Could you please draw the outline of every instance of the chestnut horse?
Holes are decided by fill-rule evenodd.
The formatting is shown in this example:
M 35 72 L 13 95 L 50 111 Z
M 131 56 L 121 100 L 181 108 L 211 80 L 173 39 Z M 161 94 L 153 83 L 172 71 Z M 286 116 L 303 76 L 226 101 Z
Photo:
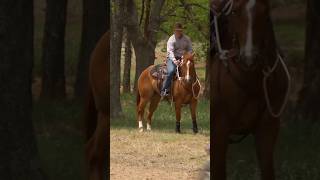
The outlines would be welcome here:
M 290 77 L 287 68 L 278 52 L 273 27 L 270 16 L 270 6 L 268 0 L 211 0 L 211 7 L 215 14 L 213 31 L 216 41 L 216 51 L 211 55 L 213 62 L 211 68 L 211 87 L 212 93 L 210 110 L 212 114 L 211 125 L 213 130 L 212 137 L 213 137 L 212 152 L 213 179 L 220 180 L 226 180 L 226 159 L 230 135 L 245 135 L 252 134 L 255 138 L 256 151 L 261 171 L 261 178 L 264 180 L 275 180 L 274 165 L 274 150 L 278 134 L 280 122 L 280 116 L 285 106 L 288 97 L 288 93 L 290 85 Z
M 108 83 L 109 75 L 107 71 L 107 62 L 109 62 L 109 34 L 107 31 L 100 39 L 97 44 L 91 55 L 89 69 L 89 84 L 88 93 L 85 112 L 86 112 L 85 118 L 86 126 L 86 165 L 88 180 L 101 180 L 106 179 L 107 175 L 106 166 L 107 155 L 107 142 L 109 135 L 107 132 L 108 124 L 107 118 L 107 114 L 109 114 L 108 102 L 109 102 L 107 94 L 109 94 Z
M 200 91 L 200 83 L 195 70 L 194 59 L 194 54 L 189 53 L 185 53 L 182 58 L 182 62 L 177 68 L 179 72 L 179 77 L 174 80 L 172 85 L 171 96 L 175 104 L 176 122 L 176 132 L 180 134 L 180 130 L 181 108 L 183 104 L 189 104 L 190 108 L 193 125 L 193 132 L 197 133 L 198 131 L 196 119 L 196 110 L 198 98 Z M 147 118 L 147 130 L 151 130 L 151 122 L 152 116 L 158 105 L 161 99 L 159 91 L 158 84 L 157 80 L 151 76 L 150 71 L 154 66 L 153 64 L 146 69 L 142 72 L 138 80 L 137 98 L 137 102 L 136 106 L 137 116 L 140 132 L 142 132 L 143 128 L 144 110 L 146 105 L 150 102 L 148 115 Z

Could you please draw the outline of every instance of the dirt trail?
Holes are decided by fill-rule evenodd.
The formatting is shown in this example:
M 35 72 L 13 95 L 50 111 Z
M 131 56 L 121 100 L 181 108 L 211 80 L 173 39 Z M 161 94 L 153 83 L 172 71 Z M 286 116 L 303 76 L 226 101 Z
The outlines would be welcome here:
M 194 135 L 190 132 L 179 135 L 169 132 L 161 132 L 157 131 L 140 133 L 135 130 L 111 130 L 110 172 L 111 180 L 173 180 L 177 179 L 188 180 L 192 180 L 197 179 L 202 166 L 209 158 L 204 149 L 209 144 L 209 135 Z

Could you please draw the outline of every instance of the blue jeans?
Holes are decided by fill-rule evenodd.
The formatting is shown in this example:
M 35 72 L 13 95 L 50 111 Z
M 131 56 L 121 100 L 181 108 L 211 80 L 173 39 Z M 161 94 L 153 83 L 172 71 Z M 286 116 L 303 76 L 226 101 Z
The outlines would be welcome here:
M 170 88 L 173 77 L 175 74 L 176 70 L 176 66 L 173 61 L 173 60 L 168 57 L 167 60 L 166 65 L 167 63 L 167 69 L 168 75 L 165 80 L 162 87 L 161 91 L 164 91 L 166 89 L 168 93 L 170 90 Z

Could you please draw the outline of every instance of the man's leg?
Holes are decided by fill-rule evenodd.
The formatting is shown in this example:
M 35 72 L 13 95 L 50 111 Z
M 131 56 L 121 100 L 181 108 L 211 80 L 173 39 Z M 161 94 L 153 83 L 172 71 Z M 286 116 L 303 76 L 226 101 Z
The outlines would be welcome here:
M 171 59 L 168 58 L 167 61 L 167 67 L 168 75 L 165 80 L 162 87 L 161 91 L 161 95 L 168 95 L 163 93 L 168 92 L 170 91 L 170 88 L 173 76 L 174 76 L 176 70 L 176 66 Z

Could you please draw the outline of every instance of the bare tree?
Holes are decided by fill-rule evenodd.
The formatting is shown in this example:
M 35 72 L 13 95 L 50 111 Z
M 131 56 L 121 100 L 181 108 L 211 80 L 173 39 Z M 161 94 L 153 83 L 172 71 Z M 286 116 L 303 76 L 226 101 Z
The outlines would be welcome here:
M 127 10 L 126 19 L 126 26 L 128 29 L 128 34 L 134 48 L 136 59 L 136 70 L 134 88 L 135 90 L 136 88 L 137 81 L 142 71 L 150 65 L 154 63 L 155 55 L 155 49 L 157 42 L 156 35 L 160 28 L 161 19 L 160 14 L 165 0 L 155 0 L 153 1 L 147 0 L 146 5 L 146 14 L 144 22 L 143 30 L 140 29 L 138 15 L 136 5 L 133 0 L 126 0 L 126 12 Z
M 306 24 L 307 22 L 306 31 L 305 56 L 304 78 L 303 87 L 300 93 L 298 109 L 304 119 L 314 120 L 312 121 L 320 120 L 320 112 L 318 107 L 320 106 L 320 98 L 319 94 L 320 90 L 320 62 L 319 64 L 320 56 L 320 2 L 317 0 L 307 0 L 307 11 Z
M 43 42 L 42 65 L 42 85 L 41 98 L 58 99 L 65 97 L 65 70 L 64 65 L 65 53 L 64 49 L 65 47 L 64 43 L 65 33 L 66 15 L 67 5 L 67 0 L 47 0 L 46 9 L 46 14 L 44 34 Z
M 111 27 L 111 47 L 112 51 L 110 51 L 111 55 L 109 56 L 111 57 L 110 64 L 110 114 L 112 118 L 114 118 L 118 117 L 122 114 L 122 110 L 120 100 L 120 71 L 121 49 L 122 45 L 123 29 L 123 12 L 124 14 L 123 7 L 124 7 L 123 0 L 113 0 L 113 9 Z
M 126 93 L 130 93 L 131 89 L 130 78 L 131 69 L 132 51 L 132 47 L 131 42 L 128 36 L 128 32 L 126 28 L 125 29 L 124 34 L 126 35 L 125 38 L 125 57 L 124 62 L 123 77 L 122 84 L 123 88 L 123 92 Z
M 88 80 L 88 70 L 90 55 L 98 40 L 107 30 L 107 9 L 106 9 L 108 1 L 102 0 L 83 0 L 83 9 L 82 26 L 82 30 L 81 45 L 79 55 L 79 60 L 77 69 L 77 73 L 75 87 L 75 97 L 83 99 L 84 94 L 87 88 L 86 87 Z
M 45 179 L 41 169 L 32 119 L 32 97 L 31 88 L 33 60 L 33 30 L 33 0 L 2 0 L 0 3 L 0 58 L 0 118 L 1 116 L 0 125 L 0 178 L 8 180 L 20 180 L 24 179 L 41 180 Z

